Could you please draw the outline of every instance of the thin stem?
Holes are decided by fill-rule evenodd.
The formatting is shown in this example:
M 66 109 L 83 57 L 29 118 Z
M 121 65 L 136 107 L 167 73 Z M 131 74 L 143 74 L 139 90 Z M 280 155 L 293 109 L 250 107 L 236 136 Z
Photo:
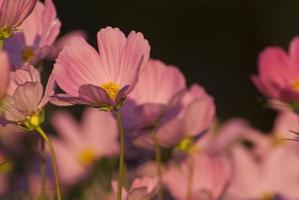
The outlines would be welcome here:
M 41 194 L 40 198 L 41 200 L 45 200 L 46 199 L 46 195 L 45 191 L 46 191 L 45 187 L 46 183 L 46 156 L 45 143 L 44 139 L 41 139 L 41 152 L 42 150 L 41 155 Z
M 124 160 L 124 153 L 125 149 L 124 148 L 124 132 L 123 123 L 121 117 L 121 115 L 119 111 L 116 111 L 117 120 L 119 129 L 120 141 L 120 148 L 119 165 L 119 172 L 118 185 L 117 200 L 121 200 L 122 194 L 122 187 L 124 180 L 124 169 L 125 165 Z
M 189 154 L 189 161 L 191 161 L 187 164 L 189 164 L 189 170 L 187 186 L 186 200 L 190 200 L 191 198 L 192 193 L 193 177 L 194 170 L 193 167 L 193 159 L 191 154 Z
M 4 45 L 4 40 L 1 40 L 0 38 L 0 50 L 2 50 Z
M 157 170 L 158 177 L 161 182 L 162 175 L 161 158 L 161 151 L 159 143 L 157 136 L 157 134 L 156 125 L 154 129 L 153 127 L 152 135 L 151 133 L 153 144 L 154 144 L 155 154 L 155 159 Z M 157 198 L 158 200 L 162 200 L 163 198 L 163 194 L 162 189 L 159 189 Z
M 61 194 L 60 183 L 58 172 L 56 156 L 54 148 L 51 142 L 44 131 L 40 128 L 42 127 L 37 127 L 36 130 L 41 136 L 47 144 L 49 148 L 50 149 L 52 162 L 55 176 L 56 189 L 57 197 L 58 200 L 62 200 Z

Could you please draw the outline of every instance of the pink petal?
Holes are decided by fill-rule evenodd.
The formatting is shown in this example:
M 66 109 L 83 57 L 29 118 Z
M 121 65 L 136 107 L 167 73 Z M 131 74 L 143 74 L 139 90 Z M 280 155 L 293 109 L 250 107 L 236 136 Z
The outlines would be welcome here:
M 101 72 L 101 68 L 98 66 L 101 66 L 98 53 L 82 38 L 76 37 L 71 40 L 65 47 L 57 59 L 53 71 L 55 80 L 61 88 L 67 93 L 72 96 L 77 96 L 79 91 L 79 87 L 85 84 L 91 84 L 99 86 L 103 82 L 109 82 L 112 80 L 102 81 L 107 79 L 107 75 Z
M 3 51 L 1 51 L 0 54 L 0 61 L 1 65 L 0 72 L 1 76 L 0 81 L 0 101 L 6 94 L 6 92 L 8 87 L 9 81 L 9 77 L 10 67 L 8 58 L 7 54 Z
M 33 10 L 35 5 L 36 5 L 37 0 L 3 0 L 1 7 L 0 16 L 0 26 L 3 27 L 7 26 L 8 27 L 15 28 L 19 26 L 30 14 Z

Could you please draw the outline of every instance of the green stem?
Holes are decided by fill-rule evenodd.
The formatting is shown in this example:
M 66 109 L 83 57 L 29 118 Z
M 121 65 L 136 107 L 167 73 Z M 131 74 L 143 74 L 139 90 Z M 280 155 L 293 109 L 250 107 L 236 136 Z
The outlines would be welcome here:
M 51 142 L 44 131 L 43 131 L 41 127 L 38 126 L 36 129 L 36 130 L 41 136 L 47 144 L 50 150 L 51 154 L 52 163 L 54 171 L 55 177 L 56 188 L 57 198 L 58 200 L 62 200 L 61 193 L 60 182 L 58 173 L 57 162 L 55 151 L 53 146 Z
M 4 40 L 0 40 L 0 50 L 2 50 L 4 45 Z
M 41 194 L 40 198 L 41 200 L 45 200 L 46 198 L 45 188 L 46 182 L 46 155 L 45 146 L 45 142 L 42 138 L 41 141 L 41 152 L 42 150 L 41 155 Z
M 187 187 L 186 200 L 190 200 L 191 198 L 192 193 L 193 177 L 194 170 L 193 167 L 193 159 L 191 154 L 189 154 L 189 161 L 191 161 L 187 164 L 189 164 L 189 169 L 188 178 Z
M 159 143 L 156 132 L 157 132 L 156 128 L 154 128 L 151 135 L 152 136 L 152 140 L 154 145 L 155 153 L 155 158 L 157 170 L 158 177 L 161 182 L 162 175 L 161 158 L 161 151 Z M 162 189 L 159 189 L 157 198 L 158 200 L 162 200 L 163 198 L 163 194 Z
M 121 115 L 119 111 L 116 111 L 117 120 L 119 129 L 120 141 L 120 148 L 119 165 L 119 170 L 118 185 L 117 200 L 121 200 L 122 194 L 122 187 L 124 180 L 124 169 L 125 165 L 124 160 L 124 155 L 125 151 L 124 146 L 124 132 L 123 123 L 121 117 Z

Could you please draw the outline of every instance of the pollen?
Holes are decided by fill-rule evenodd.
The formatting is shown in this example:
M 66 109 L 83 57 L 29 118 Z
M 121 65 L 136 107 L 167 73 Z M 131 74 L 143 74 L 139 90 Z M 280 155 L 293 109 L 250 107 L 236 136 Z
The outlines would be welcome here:
M 33 57 L 34 55 L 33 49 L 30 47 L 26 47 L 25 50 L 24 49 L 21 53 L 22 60 L 25 62 L 26 62 L 30 61 Z
M 0 28 L 0 40 L 4 40 L 11 37 L 13 33 L 13 30 L 12 29 L 8 27 L 3 27 L 5 28 Z
M 120 89 L 120 86 L 117 84 L 113 82 L 107 82 L 109 83 L 104 83 L 99 86 L 103 89 L 104 89 L 111 100 L 115 100 Z
M 93 161 L 94 161 L 96 157 L 94 152 L 93 150 L 88 148 L 89 149 L 86 149 L 80 152 L 79 156 L 78 154 L 78 159 L 80 163 L 86 166 L 87 166 L 91 165 Z
M 192 138 L 188 137 L 186 137 L 183 139 L 182 140 L 177 146 L 176 149 L 180 151 L 187 152 L 192 148 L 193 142 Z
M 44 120 L 44 118 L 43 113 L 39 113 L 37 114 L 33 114 L 27 117 L 25 121 L 23 122 L 25 127 L 30 130 L 32 130 L 36 128 L 42 124 Z

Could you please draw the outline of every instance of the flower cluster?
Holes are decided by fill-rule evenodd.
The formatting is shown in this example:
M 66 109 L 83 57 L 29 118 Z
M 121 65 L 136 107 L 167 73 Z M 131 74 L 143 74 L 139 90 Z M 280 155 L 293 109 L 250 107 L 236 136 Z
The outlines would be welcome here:
M 111 27 L 101 28 L 97 35 L 98 49 L 93 48 L 87 41 L 86 33 L 80 30 L 72 32 L 58 39 L 61 24 L 52 0 L 39 1 L 35 0 L 0 0 L 0 107 L 0 199 L 53 199 L 148 200 L 152 199 L 165 200 L 175 199 L 180 200 L 250 200 L 299 199 L 299 144 L 289 140 L 298 140 L 298 136 L 294 138 L 298 127 L 299 97 L 299 39 L 295 38 L 291 43 L 289 56 L 280 47 L 269 47 L 259 56 L 259 75 L 252 76 L 252 80 L 259 90 L 269 99 L 270 104 L 280 112 L 270 133 L 263 133 L 253 127 L 244 119 L 235 118 L 221 124 L 217 119 L 214 98 L 199 84 L 187 85 L 184 75 L 177 67 L 152 58 L 150 54 L 150 43 L 141 32 L 132 31 L 126 36 L 120 29 Z M 82 113 L 74 110 L 76 105 L 85 105 L 81 118 L 75 118 Z M 59 111 L 50 112 L 45 108 L 49 104 L 59 107 Z M 52 70 L 51 74 L 44 73 L 45 66 Z

